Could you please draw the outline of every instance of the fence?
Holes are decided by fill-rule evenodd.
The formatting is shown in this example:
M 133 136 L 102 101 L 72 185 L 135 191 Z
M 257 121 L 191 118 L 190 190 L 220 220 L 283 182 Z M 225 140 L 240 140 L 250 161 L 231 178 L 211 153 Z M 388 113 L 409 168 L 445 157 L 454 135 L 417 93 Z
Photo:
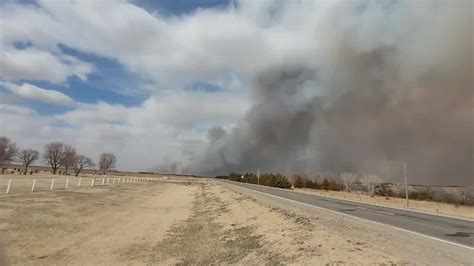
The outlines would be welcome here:
M 151 177 L 69 177 L 67 178 L 45 178 L 29 179 L 17 178 L 19 179 L 12 178 L 8 179 L 2 178 L 0 188 L 0 193 L 3 192 L 8 194 L 16 192 L 24 192 L 29 191 L 33 192 L 38 191 L 69 190 L 84 187 L 122 186 L 138 184 L 143 184 L 157 180 L 157 178 Z

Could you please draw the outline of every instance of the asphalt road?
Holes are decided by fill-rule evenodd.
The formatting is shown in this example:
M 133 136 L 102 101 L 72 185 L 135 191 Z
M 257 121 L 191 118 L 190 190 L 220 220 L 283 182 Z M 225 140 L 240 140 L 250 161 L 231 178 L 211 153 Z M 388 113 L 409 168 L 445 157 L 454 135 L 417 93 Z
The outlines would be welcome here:
M 306 194 L 288 190 L 237 182 L 227 181 L 223 181 L 231 184 L 253 190 L 320 207 L 364 219 L 389 225 L 406 230 L 454 243 L 474 248 L 474 222 L 466 220 L 440 216 L 411 211 L 362 203 Z

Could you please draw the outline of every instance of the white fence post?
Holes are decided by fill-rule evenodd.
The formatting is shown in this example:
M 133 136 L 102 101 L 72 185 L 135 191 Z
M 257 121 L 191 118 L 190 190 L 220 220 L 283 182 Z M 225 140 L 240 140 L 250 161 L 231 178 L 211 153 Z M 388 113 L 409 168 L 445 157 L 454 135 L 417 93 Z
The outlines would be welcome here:
M 115 178 L 112 179 L 112 183 L 114 186 L 115 182 Z
M 104 186 L 105 180 L 105 178 L 102 178 L 102 182 L 101 185 Z
M 78 187 L 81 187 L 81 182 L 82 178 L 79 178 L 78 185 Z
M 117 183 L 117 185 L 119 185 L 121 180 L 121 178 L 118 178 Z
M 68 188 L 69 182 L 69 178 L 66 179 L 65 189 L 67 190 Z
M 94 187 L 95 179 L 96 178 L 92 178 L 91 183 L 91 187 Z
M 9 180 L 6 192 L 8 194 L 10 191 L 11 183 L 11 179 L 9 179 Z
M 32 188 L 31 187 L 31 192 L 34 192 L 36 181 L 36 179 L 33 179 Z
M 53 190 L 54 186 L 54 180 L 56 179 L 51 179 L 51 183 L 50 190 Z
M 106 184 L 109 185 L 109 178 L 107 178 L 107 180 Z

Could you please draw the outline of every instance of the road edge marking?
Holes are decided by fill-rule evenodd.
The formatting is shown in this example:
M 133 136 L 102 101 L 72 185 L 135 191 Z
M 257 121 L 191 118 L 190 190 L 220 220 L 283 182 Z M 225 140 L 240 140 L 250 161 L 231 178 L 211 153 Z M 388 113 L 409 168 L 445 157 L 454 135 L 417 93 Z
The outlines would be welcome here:
M 409 230 L 401 228 L 391 225 L 378 222 L 347 214 L 321 207 L 298 201 L 271 194 L 255 190 L 232 184 L 233 183 L 224 182 L 232 185 L 247 190 L 265 195 L 274 197 L 288 201 L 304 205 L 318 209 L 341 215 L 352 218 L 358 220 L 375 224 L 390 227 L 400 231 L 411 233 L 420 236 L 439 241 L 445 243 L 461 247 L 466 248 L 470 250 L 474 250 L 474 247 L 470 247 L 465 245 L 438 238 L 424 234 Z

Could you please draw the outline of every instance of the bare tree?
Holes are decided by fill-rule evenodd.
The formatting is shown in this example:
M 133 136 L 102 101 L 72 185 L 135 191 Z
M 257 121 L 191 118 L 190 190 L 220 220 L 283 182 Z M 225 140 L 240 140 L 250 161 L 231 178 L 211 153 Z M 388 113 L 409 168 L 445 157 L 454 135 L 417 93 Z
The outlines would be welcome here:
M 75 162 L 76 152 L 74 148 L 72 146 L 68 145 L 64 145 L 64 153 L 62 159 L 60 163 L 65 169 L 64 174 L 67 174 L 69 168 L 74 167 Z
M 453 194 L 454 198 L 454 201 L 459 204 L 470 205 L 474 204 L 474 187 L 456 187 L 458 188 L 450 189 L 451 190 L 445 189 L 448 194 Z M 444 202 L 448 201 L 445 199 L 443 199 L 443 203 Z
M 364 175 L 361 179 L 360 177 L 360 182 L 366 187 L 370 195 L 374 195 L 375 191 L 375 187 L 376 185 L 381 183 L 382 181 L 382 179 L 376 175 Z
M 11 142 L 9 138 L 1 136 L 0 139 L 0 165 L 3 165 L 4 163 L 8 163 L 12 161 L 18 152 L 18 148 L 17 148 L 15 143 Z
M 78 175 L 83 169 L 88 168 L 94 166 L 94 164 L 91 158 L 88 157 L 83 155 L 76 155 L 75 158 L 73 166 L 75 176 L 79 176 Z
M 25 149 L 20 152 L 19 158 L 22 163 L 23 163 L 24 167 L 24 173 L 26 176 L 28 169 L 28 168 L 31 163 L 39 158 L 39 152 L 35 150 L 31 149 Z
M 353 173 L 349 173 L 347 172 L 341 174 L 340 177 L 343 182 L 344 186 L 347 191 L 351 191 L 352 189 L 353 184 L 355 183 L 357 179 L 357 175 Z
M 51 142 L 46 145 L 44 150 L 43 159 L 50 165 L 54 175 L 56 172 L 61 165 L 64 155 L 64 143 L 60 142 Z
M 105 173 L 107 170 L 112 169 L 115 167 L 116 159 L 115 155 L 114 155 L 111 153 L 103 153 L 100 155 L 99 162 L 99 170 L 103 173 Z

